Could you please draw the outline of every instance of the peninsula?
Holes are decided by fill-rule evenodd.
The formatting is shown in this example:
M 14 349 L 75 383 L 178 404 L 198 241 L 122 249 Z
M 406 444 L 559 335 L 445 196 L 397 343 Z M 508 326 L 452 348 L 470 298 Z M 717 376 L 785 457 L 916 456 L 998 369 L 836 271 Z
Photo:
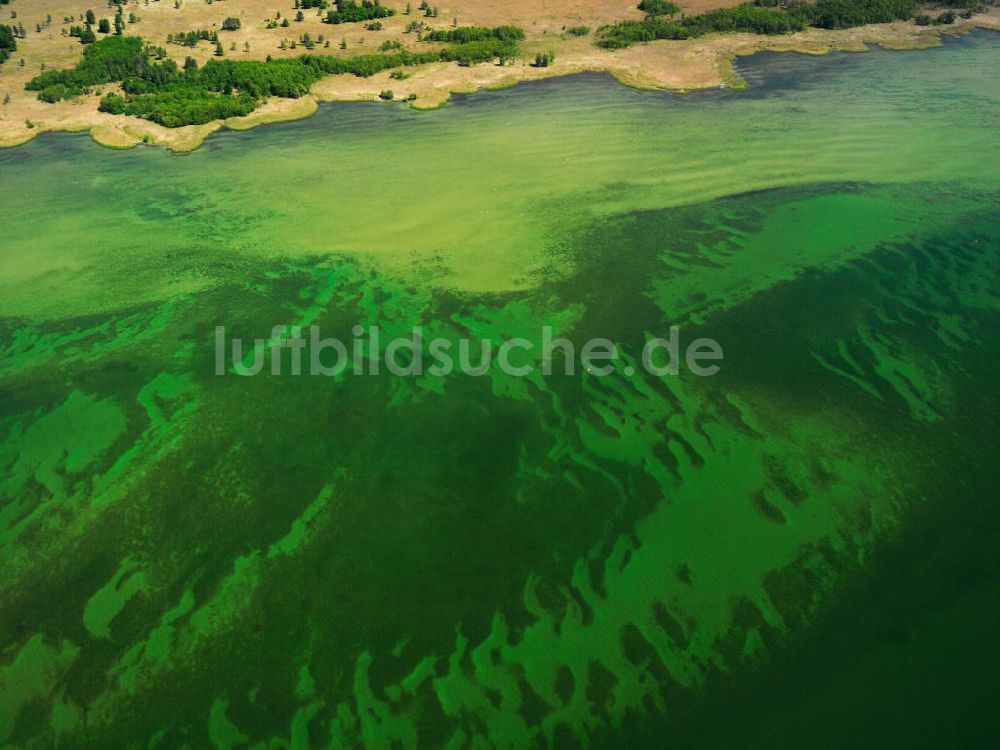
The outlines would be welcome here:
M 1000 29 L 1000 7 L 966 0 L 919 6 L 911 0 L 754 0 L 690 0 L 679 5 L 661 0 L 551 0 L 541 6 L 521 0 L 485 3 L 474 0 L 452 0 L 445 6 L 387 1 L 269 0 L 118 0 L 87 9 L 66 0 L 0 0 L 0 146 L 16 146 L 46 131 L 88 131 L 102 145 L 126 149 L 140 143 L 163 145 L 175 151 L 193 150 L 218 128 L 248 129 L 263 123 L 302 118 L 314 112 L 318 102 L 339 100 L 406 101 L 412 107 L 429 109 L 443 105 L 453 93 L 505 87 L 521 81 L 586 71 L 604 71 L 628 86 L 682 90 L 743 85 L 730 66 L 733 58 L 765 50 L 821 54 L 832 50 L 863 51 L 873 44 L 897 50 L 939 46 L 942 34 L 961 34 L 976 28 Z

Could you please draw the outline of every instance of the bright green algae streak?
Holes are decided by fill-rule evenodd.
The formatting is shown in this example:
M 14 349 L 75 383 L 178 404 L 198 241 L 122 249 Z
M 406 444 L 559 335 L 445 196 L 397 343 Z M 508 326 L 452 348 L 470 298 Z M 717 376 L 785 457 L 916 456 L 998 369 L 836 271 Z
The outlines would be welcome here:
M 925 663 L 883 634 L 888 626 L 938 652 L 997 617 L 995 488 L 1000 246 L 999 39 L 979 34 L 935 51 L 822 58 L 769 57 L 748 67 L 764 84 L 747 92 L 678 97 L 630 91 L 596 76 L 560 80 L 464 99 L 435 113 L 341 104 L 299 123 L 218 137 L 184 159 L 153 150 L 106 152 L 80 137 L 52 136 L 0 155 L 0 562 L 0 745 L 15 747 L 513 747 L 595 745 L 755 746 L 777 735 L 811 746 L 837 732 L 814 716 L 847 711 L 854 731 L 889 742 L 904 735 L 857 717 L 858 692 L 935 690 L 956 676 L 947 658 Z M 384 340 L 422 324 L 426 337 L 538 338 L 542 324 L 579 342 L 598 335 L 617 341 L 631 365 L 646 338 L 681 324 L 685 340 L 712 335 L 727 351 L 720 375 L 572 377 L 215 377 L 213 328 L 250 339 L 266 337 L 274 324 L 316 325 L 347 340 L 354 325 L 380 325 Z M 985 737 L 986 663 L 960 653 L 966 686 L 914 710 L 908 743 Z M 865 600 L 866 585 L 903 592 Z M 740 685 L 754 685 L 757 704 L 746 704 Z M 816 657 L 836 644 L 836 666 Z

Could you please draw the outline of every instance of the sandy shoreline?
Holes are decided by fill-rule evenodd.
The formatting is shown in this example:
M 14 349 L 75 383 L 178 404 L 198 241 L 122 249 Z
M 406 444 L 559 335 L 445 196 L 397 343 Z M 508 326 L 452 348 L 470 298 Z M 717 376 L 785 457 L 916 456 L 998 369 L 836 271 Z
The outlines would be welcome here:
M 576 38 L 563 33 L 558 40 L 546 37 L 543 44 L 556 50 L 556 62 L 549 68 L 532 68 L 524 58 L 504 67 L 486 64 L 469 67 L 438 63 L 406 69 L 406 80 L 392 80 L 388 70 L 366 79 L 344 75 L 327 77 L 313 85 L 311 95 L 298 99 L 272 98 L 249 116 L 172 129 L 133 117 L 118 116 L 97 112 L 98 95 L 58 104 L 42 103 L 22 87 L 34 73 L 30 65 L 20 70 L 15 61 L 22 51 L 4 65 L 2 82 L 11 101 L 0 110 L 0 148 L 24 144 L 45 131 L 88 132 L 98 144 L 115 149 L 128 149 L 143 143 L 162 146 L 180 154 L 200 147 L 208 136 L 223 128 L 246 130 L 265 124 L 292 121 L 313 115 L 320 102 L 349 101 L 379 101 L 378 92 L 390 88 L 398 100 L 416 96 L 408 105 L 418 109 L 434 109 L 446 104 L 452 94 L 509 87 L 520 82 L 584 72 L 606 72 L 625 86 L 682 92 L 726 86 L 739 89 L 745 85 L 732 68 L 733 59 L 766 51 L 821 55 L 835 51 L 867 52 L 869 44 L 896 51 L 941 47 L 943 36 L 965 35 L 978 28 L 1000 31 L 1000 11 L 993 10 L 957 21 L 953 26 L 919 27 L 908 21 L 832 31 L 813 28 L 786 36 L 761 36 L 749 34 L 722 34 L 681 41 L 658 41 L 613 51 L 597 48 L 591 36 Z M 527 58 L 542 47 L 538 39 L 529 38 L 522 55 Z M 74 50 L 69 53 L 47 67 L 70 67 Z

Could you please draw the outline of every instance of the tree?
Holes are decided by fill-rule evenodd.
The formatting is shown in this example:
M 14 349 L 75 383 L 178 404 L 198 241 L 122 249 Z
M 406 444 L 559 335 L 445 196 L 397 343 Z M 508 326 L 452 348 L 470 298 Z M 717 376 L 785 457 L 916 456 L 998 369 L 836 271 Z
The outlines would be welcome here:
M 85 16 L 85 20 L 87 24 L 93 26 L 96 22 L 96 17 L 93 10 L 87 9 Z
M 533 65 L 535 67 L 549 67 L 554 60 L 555 56 L 553 52 L 549 51 L 550 52 L 536 54 L 535 61 Z
M 105 18 L 101 18 L 98 24 L 98 32 L 104 34 L 110 33 L 111 29 L 110 22 Z
M 220 41 L 216 43 L 216 48 L 215 55 L 220 57 L 224 55 L 224 50 L 222 45 Z
M 124 19 L 120 10 L 115 16 L 114 20 L 115 34 L 121 36 L 124 26 Z
M 12 52 L 16 51 L 17 47 L 14 31 L 10 26 L 4 25 L 0 25 L 0 64 L 7 60 Z

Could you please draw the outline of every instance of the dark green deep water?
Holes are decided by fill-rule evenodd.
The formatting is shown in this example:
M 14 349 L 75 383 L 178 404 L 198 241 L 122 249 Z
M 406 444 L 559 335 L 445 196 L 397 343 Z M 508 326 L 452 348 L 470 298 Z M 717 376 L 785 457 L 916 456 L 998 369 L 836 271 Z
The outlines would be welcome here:
M 151 149 L 109 153 L 82 136 L 49 135 L 0 156 L 0 747 L 653 747 L 701 748 L 986 747 L 997 737 L 1000 511 L 997 500 L 1000 334 L 1000 39 L 977 33 L 938 50 L 810 58 L 766 55 L 739 63 L 752 88 L 683 97 L 627 90 L 600 76 L 580 76 L 463 98 L 432 114 L 391 106 L 335 105 L 302 122 L 219 136 L 183 159 Z M 213 331 L 266 339 L 275 325 L 315 325 L 348 341 L 354 325 L 379 325 L 385 339 L 421 324 L 427 337 L 538 340 L 543 324 L 575 342 L 611 338 L 632 366 L 645 341 L 680 325 L 684 342 L 710 335 L 726 350 L 718 375 L 507 376 L 494 369 L 482 377 L 214 375 Z

